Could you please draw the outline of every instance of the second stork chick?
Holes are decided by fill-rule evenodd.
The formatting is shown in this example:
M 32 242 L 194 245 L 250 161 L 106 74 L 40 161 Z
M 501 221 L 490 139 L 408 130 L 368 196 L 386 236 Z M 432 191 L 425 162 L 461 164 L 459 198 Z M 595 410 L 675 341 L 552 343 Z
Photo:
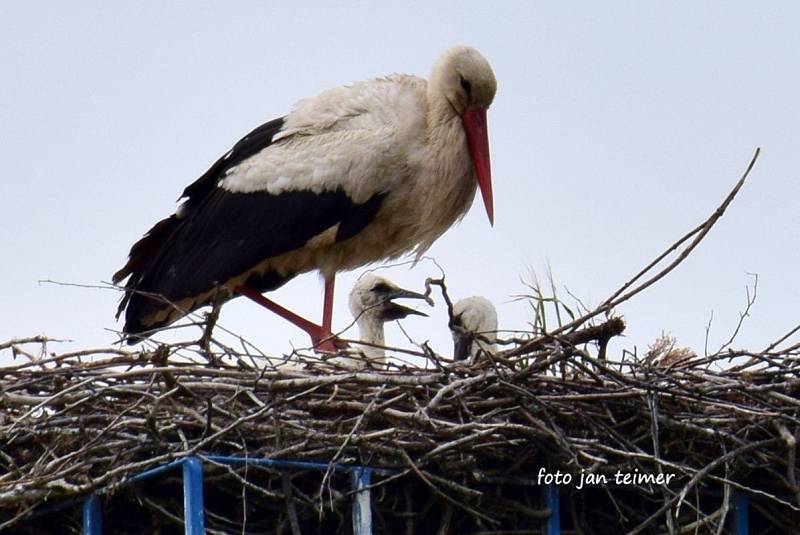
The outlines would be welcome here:
M 454 343 L 454 360 L 459 361 L 468 359 L 474 359 L 481 354 L 490 354 L 496 351 L 495 343 L 498 326 L 497 312 L 490 300 L 480 296 L 473 296 L 462 299 L 453 305 L 453 323 L 451 327 Z

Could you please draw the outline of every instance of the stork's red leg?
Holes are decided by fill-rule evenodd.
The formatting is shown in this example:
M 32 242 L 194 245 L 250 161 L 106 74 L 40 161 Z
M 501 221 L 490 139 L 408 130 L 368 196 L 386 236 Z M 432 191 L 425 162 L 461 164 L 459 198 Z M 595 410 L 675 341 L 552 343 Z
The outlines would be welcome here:
M 335 274 L 325 278 L 325 283 L 323 309 L 323 317 L 321 329 L 327 339 L 319 344 L 319 348 L 326 351 L 336 351 L 336 341 L 332 334 L 332 319 L 334 292 Z
M 264 307 L 287 320 L 306 332 L 310 336 L 315 347 L 324 350 L 328 350 L 332 351 L 336 349 L 331 340 L 325 341 L 325 339 L 331 338 L 330 326 L 326 327 L 318 325 L 289 310 L 273 301 L 265 297 L 257 291 L 247 286 L 242 286 L 237 290 L 240 294 L 245 296 Z
M 323 316 L 322 329 L 331 334 L 332 322 L 332 318 L 334 294 L 335 275 L 325 278 L 324 300 L 323 309 Z

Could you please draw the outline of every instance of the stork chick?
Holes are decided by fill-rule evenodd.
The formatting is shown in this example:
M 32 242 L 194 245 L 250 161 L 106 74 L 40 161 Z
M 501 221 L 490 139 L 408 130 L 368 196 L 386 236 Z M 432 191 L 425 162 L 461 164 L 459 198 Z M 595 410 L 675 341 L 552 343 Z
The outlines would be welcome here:
M 453 325 L 451 329 L 454 342 L 454 359 L 457 361 L 469 359 L 473 360 L 481 354 L 493 354 L 496 350 L 495 342 L 498 325 L 497 312 L 490 300 L 480 296 L 473 296 L 459 300 L 453 307 Z
M 394 302 L 393 299 L 404 298 L 429 300 L 425 295 L 401 288 L 387 279 L 373 274 L 366 274 L 359 279 L 351 291 L 349 298 L 350 309 L 359 329 L 361 343 L 365 344 L 361 351 L 368 361 L 381 364 L 385 361 L 385 352 L 383 347 L 385 343 L 384 326 L 386 322 L 402 319 L 410 315 L 416 315 L 427 316 L 427 314 L 407 307 Z

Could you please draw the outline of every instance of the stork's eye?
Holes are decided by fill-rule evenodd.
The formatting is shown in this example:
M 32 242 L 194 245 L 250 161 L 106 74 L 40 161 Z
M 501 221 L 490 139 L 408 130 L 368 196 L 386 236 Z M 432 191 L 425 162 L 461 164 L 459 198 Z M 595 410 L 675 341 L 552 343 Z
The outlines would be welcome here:
M 372 291 L 376 293 L 387 293 L 391 291 L 393 289 L 387 284 L 382 282 L 378 282 L 372 287 Z
M 460 74 L 460 84 L 468 96 L 471 96 L 471 83 L 462 76 Z

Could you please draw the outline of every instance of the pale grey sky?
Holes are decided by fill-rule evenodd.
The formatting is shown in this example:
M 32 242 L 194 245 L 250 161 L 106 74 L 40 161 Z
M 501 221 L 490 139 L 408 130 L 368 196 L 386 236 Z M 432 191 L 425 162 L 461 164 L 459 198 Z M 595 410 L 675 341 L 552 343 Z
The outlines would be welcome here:
M 758 298 L 736 344 L 759 349 L 798 322 L 800 229 L 800 149 L 800 8 L 792 2 L 471 2 L 443 3 L 279 2 L 138 2 L 0 2 L 0 163 L 0 340 L 43 333 L 74 340 L 69 349 L 112 343 L 117 292 L 39 284 L 42 278 L 89 285 L 106 281 L 124 262 L 130 246 L 157 220 L 172 212 L 179 193 L 253 126 L 286 113 L 296 100 L 340 84 L 400 71 L 426 76 L 439 53 L 456 43 L 474 45 L 490 60 L 498 78 L 498 94 L 489 115 L 497 224 L 491 229 L 479 203 L 429 251 L 445 269 L 453 298 L 481 293 L 497 304 L 502 329 L 525 329 L 530 317 L 526 304 L 512 301 L 533 268 L 544 279 L 548 263 L 557 281 L 590 306 L 598 303 L 664 248 L 710 214 L 742 172 L 757 145 L 764 154 L 738 199 L 699 249 L 675 273 L 618 310 L 628 321 L 628 336 L 613 346 L 644 349 L 664 330 L 702 351 L 707 323 L 713 311 L 712 348 L 724 342 L 736 324 L 753 272 L 759 275 Z M 224 307 L 221 322 L 273 354 L 308 344 L 304 333 L 240 298 Z M 315 320 L 321 315 L 321 283 L 315 275 L 303 275 L 273 295 L 277 300 Z M 431 317 L 404 321 L 410 336 L 447 353 L 451 347 L 441 302 Z M 413 269 L 395 268 L 385 273 L 403 286 L 418 288 L 438 270 L 425 261 Z M 358 271 L 339 277 L 334 325 L 343 329 L 350 321 L 346 295 Z M 390 327 L 390 342 L 409 345 L 395 326 Z

